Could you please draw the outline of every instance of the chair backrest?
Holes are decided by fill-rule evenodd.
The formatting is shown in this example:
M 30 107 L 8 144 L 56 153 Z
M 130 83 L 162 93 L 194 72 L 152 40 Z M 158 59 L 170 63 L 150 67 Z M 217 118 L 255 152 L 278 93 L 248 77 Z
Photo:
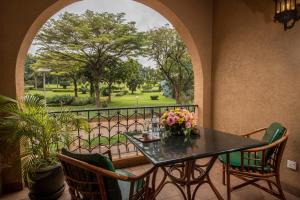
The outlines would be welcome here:
M 274 122 L 267 128 L 265 133 L 262 139 L 265 142 L 269 144 L 271 144 L 276 141 L 283 137 L 286 133 L 286 128 L 281 125 L 280 123 L 276 122 Z M 274 153 L 274 149 L 272 148 L 270 149 L 268 149 L 265 153 L 265 159 L 268 160 L 269 160 L 273 153 Z
M 281 138 L 285 133 L 286 131 L 285 127 L 283 127 L 280 123 L 276 122 L 273 122 L 266 130 L 266 131 L 262 139 L 263 141 L 268 143 L 269 144 L 270 144 Z
M 78 154 L 64 150 L 61 152 L 66 155 L 59 154 L 58 157 L 62 165 L 71 196 L 73 200 L 87 200 L 112 199 L 121 200 L 122 198 L 121 192 L 118 183 L 117 179 L 100 174 L 93 171 L 93 166 L 104 170 L 101 171 L 115 172 L 114 171 L 113 165 L 109 163 L 103 155 L 97 154 Z

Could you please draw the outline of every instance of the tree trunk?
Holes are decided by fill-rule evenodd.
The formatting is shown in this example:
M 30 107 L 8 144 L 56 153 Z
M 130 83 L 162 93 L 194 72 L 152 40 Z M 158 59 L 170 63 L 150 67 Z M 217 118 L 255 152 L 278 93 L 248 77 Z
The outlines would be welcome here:
M 176 88 L 175 89 L 175 94 L 176 104 L 181 104 L 181 93 L 180 89 Z
M 57 83 L 57 88 L 59 88 L 59 77 L 57 75 L 56 85 Z
M 90 93 L 90 97 L 93 97 L 94 95 L 94 89 L 95 89 L 93 80 L 88 81 L 90 82 L 90 91 L 89 91 Z
M 75 97 L 78 97 L 78 91 L 77 80 L 75 79 L 73 79 L 74 89 L 74 93 Z
M 100 89 L 99 84 L 97 81 L 95 84 L 95 97 L 96 107 L 99 108 L 101 107 L 100 94 Z
M 112 84 L 108 84 L 108 93 L 109 91 L 108 99 L 108 103 L 111 103 L 111 92 Z

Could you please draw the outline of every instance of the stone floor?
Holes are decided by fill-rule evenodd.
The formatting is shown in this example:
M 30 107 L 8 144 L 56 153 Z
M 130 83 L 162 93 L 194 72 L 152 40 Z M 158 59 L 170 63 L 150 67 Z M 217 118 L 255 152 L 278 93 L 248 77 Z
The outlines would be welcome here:
M 247 186 L 240 190 L 232 192 L 232 200 L 272 200 L 276 199 L 276 198 L 252 186 Z M 217 162 L 214 166 L 210 174 L 212 181 L 219 191 L 226 200 L 226 189 L 221 182 L 221 165 Z M 158 196 L 157 200 L 179 200 L 183 199 L 179 191 L 174 186 L 170 185 L 166 185 L 166 187 L 162 190 Z M 208 185 L 202 185 L 198 191 L 196 197 L 197 200 L 215 200 L 217 199 L 212 191 Z M 25 188 L 23 191 L 5 196 L 0 198 L 2 200 L 28 200 L 27 194 L 28 190 Z M 140 174 L 144 172 L 152 166 L 149 164 L 147 165 L 143 165 L 135 167 L 129 168 L 127 170 L 135 174 Z M 286 200 L 300 200 L 300 199 L 286 192 Z M 67 189 L 63 196 L 58 200 L 69 200 L 70 198 Z M 240 183 L 238 179 L 232 178 L 232 184 Z M 162 171 L 158 172 L 160 178 L 162 173 Z

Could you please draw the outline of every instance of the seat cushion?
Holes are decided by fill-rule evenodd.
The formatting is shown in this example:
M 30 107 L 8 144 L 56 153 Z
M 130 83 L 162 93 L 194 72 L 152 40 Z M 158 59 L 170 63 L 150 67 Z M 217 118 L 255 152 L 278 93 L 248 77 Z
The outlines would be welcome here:
M 244 153 L 244 167 L 247 168 L 254 169 L 260 171 L 261 171 L 261 164 L 262 152 L 257 152 L 257 154 L 256 155 L 252 154 L 251 153 L 249 157 L 248 154 L 249 153 Z M 241 161 L 241 152 L 232 152 L 234 153 L 230 153 L 230 166 L 234 168 L 241 168 L 242 164 Z M 219 156 L 219 160 L 223 163 L 225 164 L 227 163 L 226 154 L 223 154 Z M 271 169 L 270 166 L 265 166 L 264 169 L 265 172 L 270 172 Z M 255 160 L 251 160 L 251 159 L 255 159 L 253 158 L 258 159 L 255 163 Z M 252 158 L 249 160 L 245 158 L 250 158 L 248 157 Z
M 253 160 L 248 160 L 249 157 L 254 160 L 255 156 L 254 154 L 250 154 L 250 156 L 248 156 L 248 153 L 244 153 L 244 166 L 247 167 L 256 167 L 260 166 L 261 163 L 260 160 L 256 161 L 256 162 Z M 236 167 L 241 167 L 242 163 L 241 162 L 241 152 L 232 152 L 234 153 L 230 153 L 230 165 Z M 226 154 L 224 154 L 219 156 L 219 160 L 223 163 L 227 163 Z M 256 159 L 261 159 L 261 152 L 260 152 L 256 155 Z
M 82 154 L 80 153 L 71 152 L 65 149 L 62 149 L 62 154 L 70 157 L 87 163 L 96 166 L 115 172 L 115 169 L 112 162 L 111 162 L 109 158 L 101 154 L 95 153 Z M 117 200 L 121 200 L 122 196 L 120 188 L 117 180 L 112 178 L 106 177 L 104 177 L 104 182 L 106 189 L 106 193 L 108 197 L 108 199 Z M 93 180 L 93 182 L 96 178 L 97 177 L 88 172 L 84 170 L 83 170 L 81 175 L 83 179 Z M 81 188 L 86 191 L 90 191 L 99 190 L 99 188 L 97 187 L 92 187 L 87 185 L 86 188 Z M 92 200 L 91 198 L 87 197 L 83 194 L 81 199 L 87 199 Z
M 130 182 L 124 181 L 119 180 L 118 182 L 121 192 L 122 196 L 122 200 L 127 200 L 129 199 L 130 189 Z M 135 182 L 134 191 L 134 193 L 138 192 L 139 190 L 143 188 L 144 184 L 144 182 L 142 179 Z M 129 172 L 122 169 L 117 169 L 116 172 L 117 173 L 121 175 L 130 177 L 134 177 L 135 175 Z

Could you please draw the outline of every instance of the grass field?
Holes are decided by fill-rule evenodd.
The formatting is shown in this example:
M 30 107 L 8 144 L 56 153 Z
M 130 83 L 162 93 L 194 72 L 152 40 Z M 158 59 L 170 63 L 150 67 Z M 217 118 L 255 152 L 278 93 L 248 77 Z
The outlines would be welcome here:
M 129 94 L 122 96 L 115 96 L 115 94 L 112 95 L 112 102 L 108 104 L 108 107 L 121 107 L 140 106 L 144 106 L 165 105 L 173 105 L 177 103 L 174 99 L 163 96 L 160 92 L 142 93 L 141 91 L 137 91 L 133 94 Z M 74 96 L 74 92 L 65 92 L 62 90 L 64 92 L 60 92 L 46 91 L 46 92 L 38 90 L 30 90 L 25 92 L 28 94 L 39 94 L 43 95 L 46 94 L 46 97 L 52 97 L 56 95 L 67 95 Z M 90 105 L 78 106 L 63 106 L 66 108 L 73 109 L 71 110 L 84 109 L 91 109 L 96 108 L 96 106 L 91 104 Z M 60 110 L 62 108 L 58 107 L 49 107 L 49 110 L 52 111 Z M 78 92 L 79 97 L 89 97 L 89 94 L 83 94 L 80 92 Z M 157 95 L 159 96 L 158 100 L 151 100 L 150 96 L 154 96 L 152 95 Z M 46 88 L 49 89 L 56 89 L 56 85 L 51 85 Z M 101 97 L 101 101 L 106 101 L 107 97 Z M 72 87 L 68 87 L 68 89 L 72 89 Z

